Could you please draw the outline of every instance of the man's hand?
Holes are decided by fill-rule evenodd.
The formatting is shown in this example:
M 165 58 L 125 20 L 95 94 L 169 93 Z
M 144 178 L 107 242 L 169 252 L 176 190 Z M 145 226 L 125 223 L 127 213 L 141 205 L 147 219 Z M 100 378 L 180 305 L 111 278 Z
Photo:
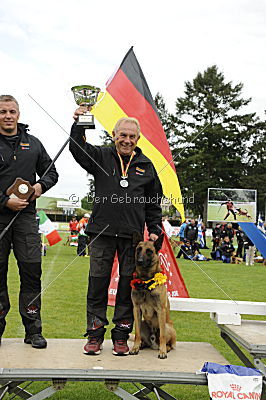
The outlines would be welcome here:
M 149 240 L 154 241 L 156 241 L 158 239 L 158 235 L 157 235 L 153 233 L 151 234 L 150 235 Z
M 76 109 L 74 113 L 73 117 L 76 121 L 78 119 L 79 115 L 83 115 L 87 112 L 91 110 L 92 106 L 85 105 L 87 104 L 85 103 L 82 104 Z
M 35 194 L 34 192 L 30 199 L 30 201 L 34 201 L 35 199 L 40 197 L 42 194 L 42 187 L 40 183 L 37 183 L 33 185 L 34 190 L 35 188 Z
M 20 211 L 27 207 L 27 206 L 29 203 L 24 199 L 15 198 L 11 198 L 7 201 L 6 206 L 13 211 Z

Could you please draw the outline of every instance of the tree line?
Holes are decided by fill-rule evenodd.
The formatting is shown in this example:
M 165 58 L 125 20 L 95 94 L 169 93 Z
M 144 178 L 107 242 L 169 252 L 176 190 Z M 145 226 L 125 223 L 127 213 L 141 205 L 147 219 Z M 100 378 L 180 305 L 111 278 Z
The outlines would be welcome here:
M 223 75 L 215 65 L 206 69 L 203 73 L 199 72 L 192 82 L 185 82 L 184 97 L 178 97 L 175 103 L 175 113 L 168 112 L 163 96 L 158 92 L 155 98 L 155 103 L 171 149 L 183 197 L 189 197 L 194 196 L 195 202 L 184 206 L 189 207 L 195 216 L 202 215 L 206 218 L 207 200 L 207 194 L 208 188 L 237 188 L 256 189 L 258 210 L 263 214 L 265 209 L 266 157 L 266 121 L 260 119 L 255 113 L 245 113 L 244 108 L 250 103 L 251 98 L 246 99 L 242 98 L 243 83 L 234 84 L 226 81 Z
M 174 113 L 169 112 L 162 94 L 156 93 L 155 102 L 173 157 L 183 197 L 188 198 L 194 198 L 194 203 L 184 204 L 186 211 L 192 212 L 195 216 L 202 215 L 206 221 L 207 199 L 208 188 L 231 188 L 256 189 L 258 210 L 263 214 L 265 209 L 266 155 L 266 121 L 259 118 L 255 113 L 245 113 L 244 109 L 251 102 L 251 98 L 246 99 L 242 98 L 243 83 L 234 84 L 230 81 L 226 82 L 223 73 L 219 72 L 218 67 L 214 65 L 206 69 L 203 73 L 199 72 L 191 82 L 185 81 L 184 97 L 177 97 Z M 103 131 L 101 137 L 102 144 L 111 145 L 111 139 L 107 132 Z M 93 179 L 89 177 L 89 195 L 93 193 Z M 86 209 L 84 197 L 82 206 Z

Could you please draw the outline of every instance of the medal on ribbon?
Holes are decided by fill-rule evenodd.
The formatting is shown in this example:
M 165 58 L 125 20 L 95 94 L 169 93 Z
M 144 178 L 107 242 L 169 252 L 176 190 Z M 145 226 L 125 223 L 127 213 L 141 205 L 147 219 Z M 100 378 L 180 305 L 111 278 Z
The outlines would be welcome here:
M 120 161 L 122 174 L 120 182 L 120 186 L 124 188 L 127 188 L 129 185 L 127 172 L 131 162 L 135 154 L 135 152 L 133 151 L 130 157 L 129 161 L 126 166 L 125 168 L 124 165 L 121 155 L 118 153 L 117 152 Z

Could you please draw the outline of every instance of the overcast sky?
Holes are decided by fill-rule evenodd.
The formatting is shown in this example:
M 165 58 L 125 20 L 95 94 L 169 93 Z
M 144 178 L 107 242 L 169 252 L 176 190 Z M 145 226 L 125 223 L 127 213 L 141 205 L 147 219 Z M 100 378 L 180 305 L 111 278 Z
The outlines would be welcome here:
M 128 49 L 134 44 L 134 51 L 141 66 L 153 96 L 159 91 L 163 96 L 170 111 L 174 111 L 175 99 L 184 94 L 184 81 L 191 81 L 199 71 L 203 72 L 207 67 L 216 64 L 227 80 L 236 84 L 240 82 L 244 84 L 244 97 L 252 97 L 251 105 L 246 110 L 257 112 L 262 118 L 266 107 L 266 4 L 264 0 L 226 0 L 218 1 L 208 0 L 164 1 L 136 0 L 132 2 L 99 0 L 95 2 L 83 0 L 65 1 L 8 0 L 0 2 L 0 85 L 2 94 L 12 94 L 19 100 L 21 111 L 21 121 L 30 125 L 31 133 L 40 138 L 52 158 L 67 139 L 67 134 L 55 124 L 31 98 L 35 99 L 67 132 L 70 130 L 75 103 L 70 87 L 80 84 L 92 84 L 104 89 L 106 81 L 121 62 Z M 86 174 L 74 161 L 67 148 L 55 165 L 60 175 L 59 182 L 47 195 L 68 198 L 72 193 L 81 198 L 87 193 Z M 95 144 L 101 128 L 98 124 L 96 130 L 89 133 Z

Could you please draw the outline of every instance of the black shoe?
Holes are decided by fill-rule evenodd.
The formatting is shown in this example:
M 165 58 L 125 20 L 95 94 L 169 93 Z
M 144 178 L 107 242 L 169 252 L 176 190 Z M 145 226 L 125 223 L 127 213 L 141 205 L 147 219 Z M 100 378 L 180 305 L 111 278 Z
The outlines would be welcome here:
M 42 349 L 40 348 L 45 348 L 47 347 L 47 343 L 46 339 L 41 335 L 43 334 L 38 333 L 36 334 L 31 334 L 33 335 L 27 334 L 26 335 L 24 341 L 24 343 L 29 344 L 31 344 L 33 348 L 37 348 Z

